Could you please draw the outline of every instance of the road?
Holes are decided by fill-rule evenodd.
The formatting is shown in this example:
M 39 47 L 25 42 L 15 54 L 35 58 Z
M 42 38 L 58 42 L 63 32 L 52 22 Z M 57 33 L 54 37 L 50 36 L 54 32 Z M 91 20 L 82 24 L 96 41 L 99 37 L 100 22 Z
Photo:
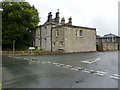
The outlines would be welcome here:
M 118 51 L 112 51 L 110 52 L 100 52 L 80 53 L 69 54 L 57 55 L 50 55 L 30 56 L 21 56 L 7 57 L 3 57 L 2 62 L 3 66 L 2 68 L 3 78 L 2 82 L 3 86 L 3 88 L 118 88 L 118 81 L 120 78 L 119 74 L 118 73 Z

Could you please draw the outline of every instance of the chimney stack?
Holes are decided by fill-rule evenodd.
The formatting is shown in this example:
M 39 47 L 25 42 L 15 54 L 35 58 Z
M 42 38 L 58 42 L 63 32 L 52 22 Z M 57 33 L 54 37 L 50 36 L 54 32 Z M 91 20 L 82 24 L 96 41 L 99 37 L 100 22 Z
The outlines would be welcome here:
M 48 20 L 46 21 L 51 22 L 52 18 L 52 12 L 49 12 L 48 15 Z
M 72 25 L 72 19 L 70 15 L 70 18 L 68 20 L 68 25 Z
M 61 20 L 61 24 L 65 24 L 65 21 L 64 16 Z
M 59 17 L 60 19 L 59 14 L 59 8 L 56 13 L 55 22 L 58 23 L 59 23 Z

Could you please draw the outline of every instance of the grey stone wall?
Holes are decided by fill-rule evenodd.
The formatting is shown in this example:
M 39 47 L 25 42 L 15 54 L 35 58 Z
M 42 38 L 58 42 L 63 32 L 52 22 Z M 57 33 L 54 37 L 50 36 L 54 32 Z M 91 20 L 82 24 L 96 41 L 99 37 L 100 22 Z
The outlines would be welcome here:
M 36 49 L 40 49 L 40 27 L 36 29 L 35 36 L 35 45 Z
M 78 28 L 74 27 L 64 26 L 59 26 L 55 27 L 53 24 L 53 26 L 49 25 L 44 25 L 36 29 L 35 46 L 36 46 L 38 50 L 44 50 L 51 51 L 49 50 L 56 51 L 61 51 L 61 50 L 67 53 L 72 52 L 85 52 L 96 51 L 96 32 L 95 28 L 94 30 L 89 28 L 77 27 Z M 82 36 L 76 36 L 76 31 L 82 31 Z M 52 37 L 51 34 L 51 29 L 52 31 Z M 52 49 L 51 47 L 52 45 Z
M 109 51 L 118 50 L 118 43 L 111 43 L 103 42 L 102 44 L 102 48 L 103 50 L 101 51 Z
M 52 31 L 52 51 L 57 51 L 64 50 L 64 27 L 55 27 L 57 28 L 53 28 Z M 61 45 L 61 42 L 63 42 L 63 45 Z M 56 35 L 57 34 L 59 35 Z
M 83 28 L 76 28 L 66 27 L 65 32 L 65 52 L 83 52 L 96 51 L 96 30 L 92 30 Z M 83 34 L 82 32 L 82 36 L 76 36 L 76 30 L 82 30 Z
M 36 29 L 35 43 L 35 45 L 37 48 L 37 50 L 41 50 L 39 49 L 44 50 L 49 50 L 47 51 L 51 50 L 51 25 L 44 25 Z M 41 30 L 41 31 L 40 32 L 40 30 Z
M 46 26 L 42 26 L 41 29 L 41 43 L 42 41 L 41 45 L 41 49 L 44 50 L 49 50 L 47 51 L 51 50 L 51 25 L 44 25 Z M 45 40 L 46 38 L 46 42 Z

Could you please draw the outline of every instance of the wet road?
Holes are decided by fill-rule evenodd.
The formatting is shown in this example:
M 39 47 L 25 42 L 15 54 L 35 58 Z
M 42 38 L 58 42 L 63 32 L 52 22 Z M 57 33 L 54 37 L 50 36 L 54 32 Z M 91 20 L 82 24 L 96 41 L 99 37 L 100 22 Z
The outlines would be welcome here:
M 113 51 L 111 52 L 101 52 L 81 53 L 70 54 L 58 55 L 50 55 L 30 56 L 25 56 L 7 57 L 3 57 L 3 66 L 2 70 L 3 74 L 3 78 L 2 82 L 3 84 L 3 88 L 118 88 L 118 79 L 120 79 L 120 77 L 118 74 L 118 51 Z

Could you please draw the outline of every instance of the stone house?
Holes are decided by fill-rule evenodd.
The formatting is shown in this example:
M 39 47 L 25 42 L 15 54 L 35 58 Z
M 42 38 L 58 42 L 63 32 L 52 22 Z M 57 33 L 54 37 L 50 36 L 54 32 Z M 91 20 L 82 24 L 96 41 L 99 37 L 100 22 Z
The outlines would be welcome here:
M 116 35 L 110 33 L 103 36 L 104 37 L 97 36 L 97 41 L 96 39 L 97 42 L 96 43 L 98 52 L 99 51 L 106 51 L 115 50 L 119 50 L 120 48 L 120 37 Z
M 59 9 L 56 13 L 56 15 L 54 19 L 52 17 L 52 12 L 48 13 L 48 18 L 46 22 L 42 25 L 38 26 L 36 29 L 35 36 L 35 40 L 34 44 L 37 50 L 41 50 L 54 51 L 62 51 L 66 53 L 73 52 L 85 52 L 96 51 L 96 28 L 92 28 L 79 26 L 72 25 L 72 20 L 71 16 L 68 20 L 68 23 L 65 23 L 65 21 L 64 16 L 61 20 L 61 22 L 60 23 L 59 11 Z

